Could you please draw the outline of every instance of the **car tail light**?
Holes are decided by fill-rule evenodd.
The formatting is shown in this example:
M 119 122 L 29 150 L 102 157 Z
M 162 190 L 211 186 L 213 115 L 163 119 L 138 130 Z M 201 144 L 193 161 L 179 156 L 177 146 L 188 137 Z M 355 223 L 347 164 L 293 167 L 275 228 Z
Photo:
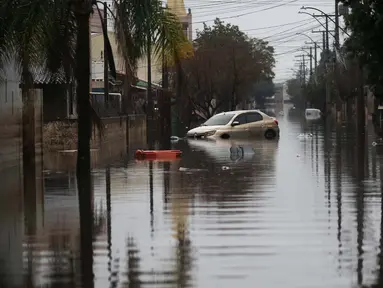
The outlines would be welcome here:
M 274 119 L 274 123 L 278 126 L 279 124 L 278 120 Z

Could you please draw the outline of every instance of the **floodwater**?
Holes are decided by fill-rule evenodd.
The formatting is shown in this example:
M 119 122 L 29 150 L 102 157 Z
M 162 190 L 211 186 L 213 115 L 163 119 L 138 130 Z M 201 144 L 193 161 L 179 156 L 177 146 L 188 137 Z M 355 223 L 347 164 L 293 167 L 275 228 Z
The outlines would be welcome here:
M 278 141 L 211 141 L 195 140 L 173 143 L 174 148 L 183 150 L 183 159 L 173 162 L 137 162 L 129 155 L 108 165 L 96 168 L 92 171 L 94 192 L 93 246 L 93 259 L 80 259 L 79 222 L 75 171 L 44 171 L 41 185 L 34 186 L 37 197 L 44 200 L 27 202 L 20 206 L 16 199 L 1 199 L 1 234 L 0 259 L 1 287 L 70 287 L 81 286 L 81 261 L 88 261 L 93 269 L 95 287 L 246 287 L 379 287 L 383 280 L 383 263 L 381 165 L 383 158 L 383 147 L 370 145 L 375 139 L 369 128 L 365 137 L 358 137 L 353 124 L 330 125 L 320 121 L 309 121 L 286 111 L 285 116 L 278 116 L 282 134 Z

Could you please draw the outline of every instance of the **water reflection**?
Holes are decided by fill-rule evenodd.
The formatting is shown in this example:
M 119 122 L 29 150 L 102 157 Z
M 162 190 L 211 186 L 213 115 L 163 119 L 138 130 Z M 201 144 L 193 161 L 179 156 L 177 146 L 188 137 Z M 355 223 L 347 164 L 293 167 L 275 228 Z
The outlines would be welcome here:
M 207 287 L 214 286 L 231 287 L 236 284 L 242 287 L 273 287 L 279 285 L 286 287 L 380 287 L 383 282 L 383 256 L 382 175 L 383 152 L 370 144 L 374 139 L 369 126 L 364 133 L 358 133 L 355 123 L 335 123 L 330 119 L 309 122 L 295 110 L 292 114 L 285 111 L 286 116 L 280 120 L 281 134 L 280 141 L 182 140 L 172 144 L 174 148 L 183 150 L 183 158 L 172 162 L 137 162 L 131 159 L 132 151 L 127 156 L 92 170 L 92 217 L 87 219 L 92 232 L 85 242 L 80 240 L 80 224 L 75 172 L 62 168 L 43 172 L 42 166 L 35 166 L 35 175 L 43 175 L 33 179 L 25 178 L 28 184 L 10 187 L 0 200 L 1 216 L 0 287 L 88 287 L 92 284 L 96 287 Z M 301 139 L 296 138 L 300 133 L 311 133 L 312 137 Z M 83 279 L 84 265 L 88 265 L 87 278 Z M 171 147 L 168 141 L 160 147 Z

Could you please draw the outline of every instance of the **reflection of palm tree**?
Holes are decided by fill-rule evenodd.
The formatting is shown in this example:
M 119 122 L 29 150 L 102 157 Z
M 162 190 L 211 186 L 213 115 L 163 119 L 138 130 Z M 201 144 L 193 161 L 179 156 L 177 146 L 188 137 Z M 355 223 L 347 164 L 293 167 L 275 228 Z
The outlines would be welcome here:
M 154 226 L 153 227 L 154 217 L 153 212 L 154 206 L 154 201 L 153 196 L 154 198 L 153 191 L 154 188 L 153 183 L 153 163 L 151 160 L 149 163 L 149 180 L 150 198 L 150 219 L 151 229 L 153 232 Z
M 183 237 L 179 238 L 177 243 L 176 250 L 176 261 L 175 272 L 177 287 L 186 287 L 190 286 L 189 283 L 191 279 L 192 258 L 191 255 L 192 250 L 191 241 L 187 238 L 189 237 L 184 235 Z
M 358 261 L 357 270 L 358 284 L 361 285 L 363 281 L 363 256 L 364 250 L 363 252 L 364 229 L 364 189 L 357 188 L 356 192 L 356 196 L 355 198 L 357 210 L 357 239 Z M 364 179 L 365 149 L 365 139 L 364 134 L 357 134 L 357 145 L 356 150 L 357 156 L 356 177 L 360 188 Z
M 337 210 L 337 228 L 338 250 L 338 254 L 339 258 L 338 259 L 340 263 L 340 257 L 342 246 L 342 241 L 341 237 L 342 231 L 342 180 L 342 167 L 341 162 L 342 164 L 341 155 L 342 157 L 341 144 L 341 126 L 340 128 L 338 124 L 336 131 L 336 152 L 335 150 L 336 156 L 335 154 L 336 160 L 336 169 L 337 173 L 336 178 L 336 188 Z
M 170 186 L 170 162 L 165 162 L 164 165 L 163 174 L 164 192 L 164 203 L 165 205 L 169 202 L 168 201 Z
M 173 226 L 174 236 L 177 240 L 177 244 L 175 248 L 176 255 L 175 259 L 176 259 L 174 275 L 176 277 L 175 282 L 178 285 L 175 287 L 187 287 L 190 280 L 190 271 L 192 266 L 191 251 L 191 243 L 189 237 L 188 221 L 189 209 L 189 199 L 187 195 L 181 193 L 181 194 L 172 193 L 171 198 L 171 208 L 173 219 Z M 183 174 L 178 177 L 174 175 L 171 187 L 173 191 L 177 190 L 182 192 L 187 184 L 188 187 L 188 179 L 183 178 Z
M 111 280 L 111 272 L 112 274 L 111 268 L 112 262 L 112 258 L 111 245 L 112 247 L 111 240 L 111 232 L 112 234 L 111 227 L 111 180 L 110 173 L 110 169 L 109 165 L 106 169 L 106 196 L 107 216 L 107 233 L 108 261 L 109 283 Z

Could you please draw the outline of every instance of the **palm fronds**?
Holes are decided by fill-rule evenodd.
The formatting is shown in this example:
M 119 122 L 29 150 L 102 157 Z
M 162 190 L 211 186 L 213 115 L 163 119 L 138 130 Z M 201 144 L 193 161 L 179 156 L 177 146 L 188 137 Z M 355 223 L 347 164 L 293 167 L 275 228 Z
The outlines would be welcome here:
M 158 57 L 165 54 L 165 62 L 169 65 L 174 65 L 176 58 L 181 59 L 189 57 L 193 55 L 193 48 L 183 32 L 181 24 L 177 16 L 162 6 L 162 2 L 158 0 L 120 0 L 115 2 L 116 19 L 115 26 L 119 51 L 123 57 L 126 65 L 130 73 L 135 73 L 137 66 L 137 61 L 144 56 L 146 51 L 148 51 L 148 45 L 153 45 L 152 50 L 154 54 Z M 150 44 L 148 40 L 148 35 L 150 38 Z
M 144 24 L 146 20 L 146 9 L 144 1 L 134 0 L 121 0 L 119 1 L 115 1 L 115 12 L 116 14 L 115 29 L 118 47 L 118 51 L 122 56 L 124 60 L 127 72 L 129 73 L 128 77 L 133 77 L 137 68 L 137 63 L 144 53 L 146 38 L 146 32 Z

